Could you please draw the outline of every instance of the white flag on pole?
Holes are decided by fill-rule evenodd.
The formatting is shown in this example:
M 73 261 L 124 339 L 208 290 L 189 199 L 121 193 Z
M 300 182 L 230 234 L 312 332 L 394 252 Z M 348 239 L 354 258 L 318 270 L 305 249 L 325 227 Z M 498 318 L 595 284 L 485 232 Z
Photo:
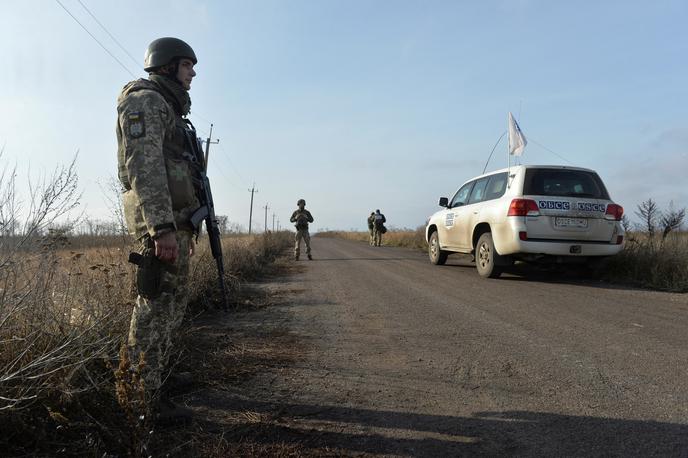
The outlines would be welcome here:
M 509 154 L 516 156 L 521 156 L 527 143 L 527 141 L 522 132 L 517 122 L 514 118 L 511 112 L 509 112 L 508 116 Z

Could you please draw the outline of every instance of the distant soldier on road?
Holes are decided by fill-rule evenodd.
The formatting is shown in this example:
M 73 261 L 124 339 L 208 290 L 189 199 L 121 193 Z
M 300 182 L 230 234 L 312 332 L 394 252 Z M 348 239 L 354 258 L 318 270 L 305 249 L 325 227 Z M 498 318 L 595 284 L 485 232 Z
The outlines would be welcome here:
M 117 101 L 118 176 L 123 188 L 123 206 L 129 232 L 141 243 L 140 253 L 132 253 L 130 260 L 137 264 L 137 283 L 138 295 L 131 319 L 128 342 L 130 360 L 136 365 L 142 353 L 145 361 L 142 374 L 147 397 L 153 407 L 157 404 L 172 348 L 172 342 L 186 310 L 188 295 L 189 258 L 193 252 L 193 229 L 189 217 L 200 206 L 194 182 L 194 169 L 185 132 L 192 128 L 186 118 L 192 105 L 188 92 L 195 75 L 196 54 L 188 44 L 178 38 L 160 38 L 150 44 L 145 54 L 144 67 L 150 78 L 132 81 L 124 87 Z M 169 420 L 190 419 L 191 411 L 164 399 L 159 406 L 159 418 Z
M 298 209 L 294 211 L 289 221 L 295 224 L 296 229 L 294 255 L 294 259 L 298 262 L 300 255 L 300 248 L 301 240 L 305 241 L 306 249 L 306 253 L 309 260 L 312 260 L 311 252 L 310 239 L 308 228 L 309 223 L 312 223 L 314 220 L 310 212 L 304 208 L 306 204 L 305 199 L 299 199 L 297 203 Z
M 381 213 L 378 208 L 373 215 L 374 221 L 374 241 L 373 246 L 381 246 L 382 242 L 382 236 L 387 230 L 384 225 L 386 221 L 385 215 Z
M 370 216 L 367 218 L 367 222 L 369 231 L 369 244 L 372 246 L 374 243 L 374 228 L 375 216 L 375 212 L 371 212 Z

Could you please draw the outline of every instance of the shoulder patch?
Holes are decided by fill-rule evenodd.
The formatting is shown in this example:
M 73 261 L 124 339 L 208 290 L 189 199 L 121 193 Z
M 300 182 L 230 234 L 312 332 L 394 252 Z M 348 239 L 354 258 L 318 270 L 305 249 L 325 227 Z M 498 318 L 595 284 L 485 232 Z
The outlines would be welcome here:
M 129 137 L 134 139 L 144 137 L 145 135 L 145 120 L 143 112 L 135 112 L 127 114 L 127 132 Z

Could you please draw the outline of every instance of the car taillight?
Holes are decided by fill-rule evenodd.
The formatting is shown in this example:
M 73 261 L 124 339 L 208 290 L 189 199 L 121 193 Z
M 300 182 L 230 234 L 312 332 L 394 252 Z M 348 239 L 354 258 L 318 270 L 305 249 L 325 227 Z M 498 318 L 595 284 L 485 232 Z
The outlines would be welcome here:
M 606 210 L 605 215 L 605 219 L 617 221 L 621 220 L 623 216 L 623 207 L 619 205 L 615 204 L 608 204 Z
M 537 203 L 533 200 L 529 199 L 512 199 L 508 212 L 508 216 L 539 216 L 539 211 Z

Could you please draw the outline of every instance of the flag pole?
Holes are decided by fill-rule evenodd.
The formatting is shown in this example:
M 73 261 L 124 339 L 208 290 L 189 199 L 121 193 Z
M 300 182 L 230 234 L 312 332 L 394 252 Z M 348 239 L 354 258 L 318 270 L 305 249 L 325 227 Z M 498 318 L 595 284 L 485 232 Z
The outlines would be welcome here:
M 510 188 L 510 153 L 511 135 L 509 131 L 510 129 L 509 120 L 508 118 L 507 127 L 507 140 L 506 144 L 507 156 L 508 163 L 507 172 L 507 187 Z

